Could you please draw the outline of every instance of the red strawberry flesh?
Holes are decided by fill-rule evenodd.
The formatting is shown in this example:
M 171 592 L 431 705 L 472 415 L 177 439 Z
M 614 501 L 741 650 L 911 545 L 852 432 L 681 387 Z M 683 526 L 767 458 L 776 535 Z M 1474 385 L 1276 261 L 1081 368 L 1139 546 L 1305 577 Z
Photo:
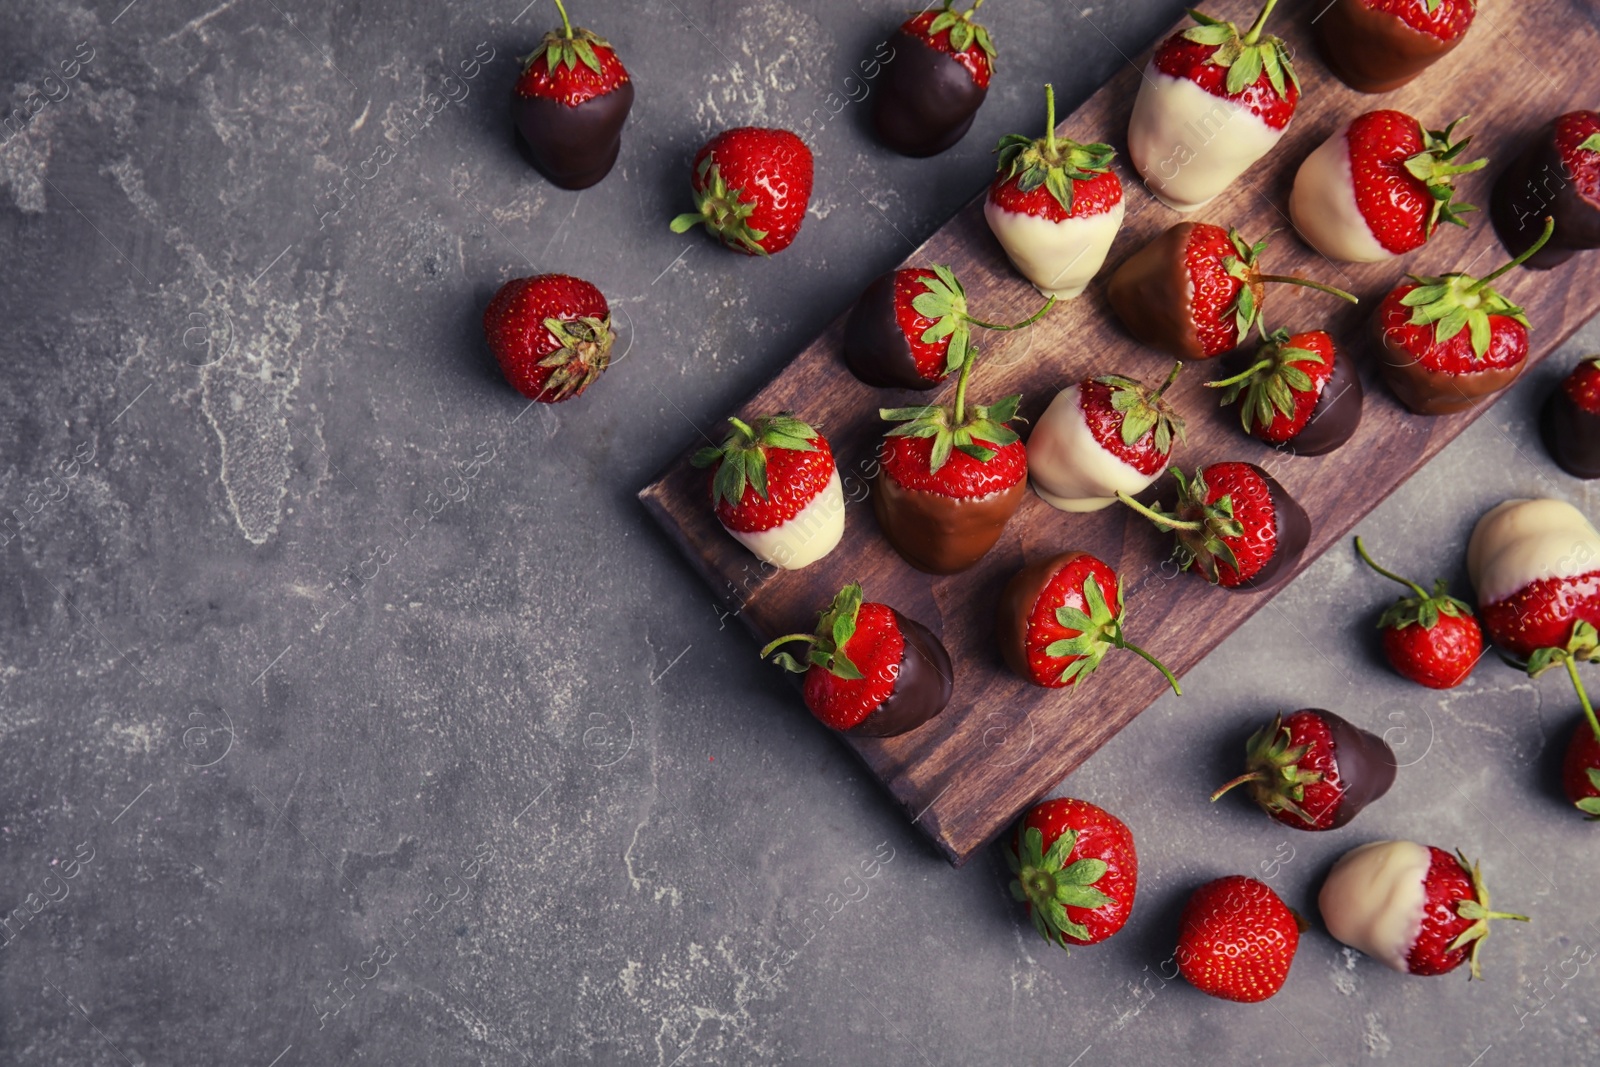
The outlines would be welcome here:
M 1247 110 L 1275 130 L 1284 130 L 1292 118 L 1300 96 L 1300 91 L 1292 78 L 1286 81 L 1286 96 L 1280 98 L 1265 70 L 1238 94 L 1229 94 L 1226 90 L 1227 68 L 1212 63 L 1211 59 L 1218 46 L 1201 44 L 1186 39 L 1180 32 L 1166 40 L 1157 51 L 1154 60 L 1157 69 L 1166 74 L 1191 81 L 1210 94 L 1227 100 Z
M 837 469 L 828 442 L 820 435 L 809 439 L 815 450 L 808 452 L 776 447 L 766 448 L 768 497 L 763 498 L 754 485 L 747 485 L 737 508 L 722 499 L 716 501 L 716 516 L 727 528 L 747 533 L 771 530 L 791 520 L 826 487 Z
M 862 604 L 857 617 L 856 630 L 842 650 L 864 677 L 857 679 L 844 679 L 819 666 L 813 666 L 805 673 L 803 693 L 806 704 L 821 721 L 835 730 L 846 731 L 856 726 L 893 695 L 905 651 L 905 639 L 899 628 L 893 609 L 879 603 L 867 602 Z
M 1091 435 L 1101 447 L 1145 475 L 1154 475 L 1165 468 L 1171 453 L 1162 453 L 1156 448 L 1154 434 L 1146 433 L 1131 446 L 1124 443 L 1122 437 L 1123 414 L 1112 407 L 1112 390 L 1110 386 L 1092 378 L 1079 383 L 1079 406 Z

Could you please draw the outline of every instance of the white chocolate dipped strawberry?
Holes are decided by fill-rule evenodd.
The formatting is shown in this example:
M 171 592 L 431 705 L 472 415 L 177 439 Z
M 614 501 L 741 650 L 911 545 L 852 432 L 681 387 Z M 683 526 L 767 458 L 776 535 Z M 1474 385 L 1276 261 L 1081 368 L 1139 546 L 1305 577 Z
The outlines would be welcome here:
M 1255 22 L 1242 34 L 1236 25 L 1190 11 L 1198 24 L 1163 41 L 1145 69 L 1130 121 L 1128 136 L 1130 159 L 1153 194 L 1170 207 L 1187 213 L 1212 200 L 1278 143 L 1293 117 L 1301 92 L 1287 46 L 1278 37 L 1262 35 L 1262 29 L 1277 0 L 1268 0 Z
M 1152 390 L 1136 380 L 1113 374 L 1084 380 L 1060 391 L 1041 415 L 1027 445 L 1029 473 L 1034 490 L 1044 501 L 1065 512 L 1098 511 L 1116 502 L 1118 492 L 1136 495 L 1154 482 L 1168 466 L 1172 445 L 1183 437 L 1183 420 L 1162 397 L 1183 365 L 1178 362 L 1160 388 Z
M 1594 628 L 1600 624 L 1600 534 L 1582 513 L 1566 501 L 1547 499 L 1509 499 L 1489 511 L 1477 522 L 1467 547 L 1467 568 L 1476 594 L 1484 629 L 1492 641 L 1509 654 L 1527 660 L 1535 673 L 1564 658 L 1550 650 L 1588 660 L 1600 658 L 1594 642 Z

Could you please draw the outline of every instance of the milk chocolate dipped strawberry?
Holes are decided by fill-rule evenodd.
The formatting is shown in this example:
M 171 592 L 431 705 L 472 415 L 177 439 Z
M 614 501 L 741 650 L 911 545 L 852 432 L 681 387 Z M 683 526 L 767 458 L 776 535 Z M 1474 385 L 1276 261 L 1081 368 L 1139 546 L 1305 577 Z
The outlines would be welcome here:
M 1563 114 L 1536 132 L 1526 148 L 1498 178 L 1491 194 L 1491 216 L 1497 235 L 1510 254 L 1519 255 L 1538 240 L 1546 216 L 1555 219 L 1554 234 L 1523 263 L 1531 269 L 1549 269 L 1564 263 L 1576 252 L 1600 247 L 1600 112 L 1581 110 Z
M 1295 454 L 1313 456 L 1328 453 L 1348 441 L 1359 424 L 1364 399 L 1359 375 L 1348 358 L 1340 359 L 1332 338 L 1326 331 L 1309 331 L 1292 335 L 1280 328 L 1258 349 L 1246 368 L 1221 380 L 1206 383 L 1207 387 L 1223 389 L 1222 404 L 1236 404 L 1245 433 L 1274 446 L 1290 445 Z
M 1117 374 L 1086 379 L 1060 391 L 1038 420 L 1027 444 L 1029 472 L 1034 491 L 1054 508 L 1071 512 L 1097 511 L 1114 503 L 1118 492 L 1137 494 L 1149 486 L 1166 469 L 1174 443 L 1183 439 L 1184 422 L 1163 395 L 1182 369 L 1179 361 L 1159 388 L 1152 390 L 1143 383 Z
M 948 267 L 936 265 L 930 268 L 904 268 L 884 274 L 871 283 L 854 306 L 846 322 L 842 344 L 843 359 L 853 375 L 865 384 L 882 388 L 932 389 L 961 368 L 971 344 L 971 326 L 997 331 L 1020 330 L 1032 325 L 1045 315 L 1055 303 L 1053 296 L 1037 313 L 1017 324 L 1003 325 L 982 321 L 969 315 L 964 288 Z
M 805 675 L 802 686 L 806 706 L 821 721 L 834 730 L 859 736 L 886 737 L 906 733 L 931 719 L 947 706 L 953 687 L 952 663 L 942 643 L 924 626 L 884 604 L 864 601 L 860 584 L 846 585 L 821 615 L 815 634 L 794 634 L 778 638 L 763 648 L 761 654 L 789 671 Z M 777 648 L 796 641 L 808 645 L 803 663 Z
M 1567 502 L 1551 499 L 1513 499 L 1492 508 L 1477 523 L 1467 545 L 1467 568 L 1477 596 L 1480 617 L 1489 638 L 1510 655 L 1529 662 L 1530 667 L 1547 667 L 1564 657 L 1592 661 L 1600 659 L 1592 638 L 1600 621 L 1600 535 L 1581 512 Z
M 1465 227 L 1461 214 L 1477 209 L 1472 205 L 1453 201 L 1455 176 L 1483 169 L 1489 161 L 1485 158 L 1463 163 L 1457 161 L 1473 139 L 1451 140 L 1459 119 L 1440 131 L 1427 131 L 1416 119 L 1396 110 L 1380 110 L 1358 116 L 1332 135 L 1303 162 L 1297 173 L 1290 201 L 1290 215 L 1300 236 L 1315 250 L 1331 259 L 1352 262 L 1377 262 L 1413 251 L 1428 241 L 1441 221 Z
M 1312 21 L 1323 58 L 1337 77 L 1360 93 L 1384 93 L 1403 86 L 1456 47 L 1463 40 L 1474 19 L 1478 0 L 1335 0 Z
M 1122 821 L 1094 804 L 1063 796 L 1034 805 L 1019 822 L 1006 853 L 1013 879 L 1009 886 L 1013 897 L 1024 904 L 1036 930 L 1045 940 L 1064 949 L 1074 946 L 1098 944 L 1121 930 L 1129 918 L 1137 890 L 1138 862 L 1132 833 Z
M 1398 765 L 1393 752 L 1383 738 L 1355 726 L 1333 712 L 1309 708 L 1275 720 L 1255 732 L 1247 742 L 1245 772 L 1210 795 L 1213 802 L 1240 785 L 1245 786 L 1252 800 L 1266 813 L 1283 824 L 1302 830 L 1321 831 L 1345 826 L 1367 805 L 1384 795 L 1394 782 Z
M 1001 595 L 996 618 L 996 630 L 1004 660 L 1020 676 L 1043 688 L 1075 687 L 1092 673 L 1112 649 L 1128 649 L 1157 667 L 1177 694 L 1182 692 L 1173 674 L 1149 653 L 1127 641 L 1123 632 L 1126 614 L 1121 583 L 1114 569 L 1089 553 L 1073 551 L 1055 555 L 1026 566 L 1010 580 Z
M 1468 962 L 1472 979 L 1482 978 L 1478 957 L 1492 920 L 1529 921 L 1526 916 L 1494 911 L 1479 868 L 1458 851 L 1454 856 L 1444 850 L 1407 841 L 1377 841 L 1355 848 L 1337 860 L 1318 896 L 1319 908 L 1329 933 L 1337 940 L 1402 973 L 1430 976 L 1445 974 Z
M 538 47 L 522 61 L 524 70 L 513 88 L 512 116 L 537 168 L 556 185 L 577 191 L 595 185 L 610 172 L 619 154 L 622 131 L 635 96 L 631 78 L 609 43 L 589 30 L 573 28 L 561 0 L 555 1 L 563 26 L 546 34 Z
M 1542 409 L 1540 421 L 1541 436 L 1548 453 L 1566 473 L 1578 478 L 1589 479 L 1600 478 L 1600 357 L 1592 357 L 1581 361 L 1551 394 Z
M 1518 258 L 1480 279 L 1458 272 L 1436 277 L 1411 276 L 1412 280 L 1393 289 L 1380 305 L 1374 320 L 1380 345 L 1380 371 L 1392 391 L 1414 414 L 1443 415 L 1471 409 L 1485 397 L 1503 390 L 1518 378 L 1527 364 L 1529 323 L 1522 309 L 1503 297 L 1488 284 L 1514 267 L 1542 245 L 1535 245 Z M 1552 225 L 1548 218 L 1543 239 L 1548 239 Z
M 1171 469 L 1178 486 L 1178 498 L 1171 512 L 1144 506 L 1127 494 L 1119 493 L 1119 499 L 1154 522 L 1159 529 L 1174 531 L 1177 539 L 1177 557 L 1183 569 L 1197 568 L 1210 582 L 1229 589 L 1263 590 L 1283 579 L 1295 567 L 1309 540 L 1310 520 L 1303 508 L 1265 471 L 1251 463 L 1222 462 L 1197 470 L 1191 481 L 1176 467 Z
M 745 421 L 729 418 L 733 430 L 720 446 L 703 448 L 693 456 L 694 466 L 712 469 L 711 494 L 717 517 L 726 531 L 760 559 L 785 569 L 801 569 L 826 555 L 841 541 L 844 525 L 844 501 L 841 483 L 830 447 L 820 433 L 786 412 Z
M 1452 689 L 1465 681 L 1483 652 L 1482 630 L 1469 605 L 1447 594 L 1448 581 L 1438 578 L 1431 593 L 1416 583 L 1383 568 L 1372 559 L 1359 536 L 1353 542 L 1360 558 L 1377 573 L 1408 588 L 1412 595 L 1399 597 L 1378 619 L 1385 656 L 1398 674 L 1431 689 Z
M 955 0 L 944 0 L 943 8 L 923 10 L 904 22 L 887 42 L 893 50 L 875 94 L 872 119 L 880 140 L 890 149 L 910 157 L 927 157 L 943 152 L 964 138 L 986 97 L 997 53 L 988 30 L 972 19 L 985 0 L 977 0 L 964 12 L 955 10 Z
M 1265 238 L 1251 246 L 1236 231 L 1205 223 L 1177 223 L 1124 262 L 1111 277 L 1106 296 L 1125 328 L 1140 342 L 1184 360 L 1208 359 L 1237 348 L 1261 315 L 1266 283 L 1285 283 L 1315 288 L 1355 303 L 1356 296 L 1305 278 L 1261 273 L 1259 258 L 1266 247 Z
M 1109 145 L 1080 143 L 1056 136 L 1053 86 L 1047 84 L 1047 133 L 1037 140 L 1017 133 L 1002 138 L 998 146 L 998 172 L 989 190 L 984 209 L 986 220 L 1016 269 L 1044 295 L 1068 299 L 1078 296 L 1099 271 L 1123 220 L 1125 209 L 1121 181 L 1109 167 L 1115 153 Z
M 674 233 L 683 233 L 700 224 L 727 248 L 746 255 L 766 256 L 786 249 L 799 234 L 808 206 L 814 182 L 814 161 L 810 149 L 796 134 L 782 129 L 740 127 L 717 134 L 699 150 L 694 161 L 691 182 L 698 210 L 675 217 L 669 226 Z
M 1209 202 L 1277 144 L 1293 117 L 1301 91 L 1286 43 L 1261 31 L 1277 0 L 1268 0 L 1254 23 L 1242 34 L 1236 25 L 1190 10 L 1198 25 L 1164 40 L 1145 69 L 1128 127 L 1130 159 L 1155 196 L 1177 211 L 1191 211 Z

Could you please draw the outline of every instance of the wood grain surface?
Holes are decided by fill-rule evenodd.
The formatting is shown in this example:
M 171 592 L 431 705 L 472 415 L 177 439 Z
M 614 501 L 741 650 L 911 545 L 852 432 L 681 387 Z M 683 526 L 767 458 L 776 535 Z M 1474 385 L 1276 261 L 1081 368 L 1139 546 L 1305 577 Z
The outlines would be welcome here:
M 1314 533 L 1301 567 L 1343 539 L 1352 526 L 1488 407 L 1432 420 L 1407 414 L 1375 376 L 1371 319 L 1379 298 L 1406 273 L 1487 272 L 1506 258 L 1487 219 L 1489 186 L 1531 130 L 1562 111 L 1599 106 L 1600 12 L 1584 0 L 1484 3 L 1464 45 L 1408 86 L 1383 96 L 1362 96 L 1340 84 L 1318 59 L 1308 25 L 1321 5 L 1282 7 L 1271 26 L 1293 46 L 1306 95 L 1285 139 L 1227 192 L 1199 212 L 1182 217 L 1151 197 L 1127 162 L 1125 134 L 1148 48 L 1059 126 L 1065 136 L 1114 144 L 1129 208 L 1106 266 L 1090 289 L 1023 335 L 977 334 L 984 351 L 971 391 L 980 401 L 1022 391 L 1024 416 L 1035 417 L 1060 388 L 1086 376 L 1114 371 L 1159 381 L 1171 360 L 1132 341 L 1104 300 L 1105 281 L 1118 264 L 1165 228 L 1186 217 L 1238 227 L 1249 240 L 1276 229 L 1263 263 L 1270 273 L 1305 273 L 1361 295 L 1359 308 L 1293 287 L 1269 286 L 1267 321 L 1293 330 L 1327 328 L 1361 367 L 1367 398 L 1361 427 L 1346 446 L 1323 457 L 1296 457 L 1247 438 L 1203 384 L 1217 364 L 1189 366 L 1171 394 L 1190 422 L 1188 440 L 1174 455 L 1185 469 L 1229 458 L 1267 468 L 1310 513 Z M 1078 516 L 1055 511 L 1030 493 L 994 551 L 966 573 L 937 579 L 907 566 L 879 534 L 869 499 L 882 407 L 928 402 L 937 394 L 871 389 L 850 377 L 838 355 L 843 316 L 854 294 L 840 294 L 841 317 L 736 413 L 744 416 L 790 409 L 823 430 L 836 452 L 848 499 L 844 540 L 832 554 L 800 572 L 782 572 L 762 564 L 724 533 L 711 512 L 705 475 L 687 463 L 698 438 L 640 495 L 647 508 L 732 611 L 760 638 L 810 628 L 839 585 L 860 580 L 868 596 L 917 618 L 941 636 L 956 664 L 955 696 L 943 715 L 906 735 L 890 739 L 844 738 L 936 848 L 958 865 L 998 835 L 1024 808 L 1089 757 L 1164 691 L 1160 675 L 1131 653 L 1113 653 L 1085 684 L 1065 692 L 1035 689 L 1006 670 L 992 637 L 995 603 L 1006 580 L 1026 562 L 1067 549 L 1088 550 L 1114 566 L 1123 577 L 1128 609 L 1127 634 L 1182 675 L 1256 610 L 1275 611 L 1286 628 L 1296 623 L 1264 595 L 1216 590 L 1195 574 L 1174 575 L 1170 538 L 1124 507 Z M 1387 264 L 1352 266 L 1327 262 L 1295 237 L 1285 207 L 1296 167 L 1344 121 L 1379 106 L 1404 110 L 1434 128 L 1467 113 L 1474 157 L 1488 154 L 1491 166 L 1460 181 L 1461 198 L 1484 207 L 1468 230 L 1446 225 L 1424 249 Z M 1038 306 L 1040 297 L 1012 268 L 984 222 L 981 194 L 904 262 L 950 264 L 966 287 L 974 314 L 990 321 L 1018 321 Z M 1513 271 L 1497 287 L 1526 310 L 1533 325 L 1530 363 L 1543 357 L 1600 309 L 1600 251 L 1548 272 Z M 1252 0 L 1226 0 L 1206 10 L 1245 25 L 1255 13 Z M 773 686 L 788 685 L 774 667 Z

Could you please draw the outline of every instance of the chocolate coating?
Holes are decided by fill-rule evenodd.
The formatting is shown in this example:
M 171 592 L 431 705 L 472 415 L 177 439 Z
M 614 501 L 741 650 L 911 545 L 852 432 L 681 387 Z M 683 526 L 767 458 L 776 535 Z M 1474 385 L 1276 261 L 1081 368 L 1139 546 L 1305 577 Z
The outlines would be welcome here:
M 1270 588 L 1286 577 L 1303 553 L 1309 541 L 1310 521 L 1306 512 L 1268 472 L 1253 464 L 1249 464 L 1266 482 L 1273 502 L 1277 526 L 1277 539 L 1273 555 L 1257 575 L 1235 588 L 1239 590 L 1260 591 Z
M 1307 425 L 1289 442 L 1296 454 L 1306 456 L 1322 455 L 1344 445 L 1353 435 L 1359 424 L 1363 410 L 1364 394 L 1359 374 L 1348 354 L 1336 353 L 1332 375 L 1319 395 Z
M 1002 655 L 1009 668 L 1030 682 L 1034 679 L 1027 660 L 1026 639 L 1029 618 L 1038 599 L 1052 578 L 1064 567 L 1083 553 L 1076 551 L 1068 551 L 1031 563 L 1015 574 L 1002 591 L 995 620 L 996 633 Z
M 1339 779 L 1345 790 L 1329 829 L 1345 826 L 1366 806 L 1386 793 L 1395 781 L 1398 766 L 1393 751 L 1381 737 L 1354 725 L 1334 713 L 1320 709 L 1310 709 L 1328 724 L 1334 745 L 1334 759 Z
M 512 116 L 533 163 L 553 184 L 573 191 L 593 186 L 607 176 L 619 155 L 622 130 L 635 97 L 631 79 L 605 94 L 573 107 L 545 97 L 513 96 Z
M 1008 488 L 980 498 L 959 499 L 925 491 L 906 489 L 881 470 L 874 485 L 873 506 L 880 526 L 891 545 L 914 568 L 932 574 L 954 574 L 972 566 L 995 545 L 1026 494 L 1026 479 Z
M 922 624 L 894 610 L 894 616 L 905 640 L 905 647 L 894 689 L 889 698 L 858 724 L 844 733 L 858 736 L 887 737 L 905 733 L 930 720 L 947 706 L 953 690 L 953 666 L 947 651 L 937 637 Z
M 1107 290 L 1108 301 L 1126 329 L 1140 342 L 1184 360 L 1198 360 L 1207 358 L 1193 323 L 1189 280 L 1185 263 L 1185 247 L 1196 224 L 1184 221 L 1171 227 L 1124 262 L 1111 276 Z
M 1540 420 L 1541 437 L 1552 459 L 1568 474 L 1581 479 L 1600 479 L 1600 416 L 1582 409 L 1559 384 L 1542 408 Z
M 846 323 L 842 347 L 843 358 L 849 371 L 864 384 L 880 388 L 932 389 L 941 383 L 924 378 L 918 369 L 909 344 L 897 321 L 895 303 L 896 271 L 890 271 L 876 279 L 868 286 L 853 308 Z
M 1524 264 L 1531 269 L 1549 269 L 1564 263 L 1577 251 L 1600 247 L 1600 206 L 1583 198 L 1577 191 L 1556 147 L 1554 121 L 1540 128 L 1531 141 L 1496 180 L 1491 196 L 1490 214 L 1497 235 L 1512 257 L 1522 254 L 1541 235 L 1545 217 L 1555 218 L 1555 226 L 1550 240 Z
M 872 114 L 874 126 L 881 141 L 892 150 L 911 157 L 928 157 L 942 152 L 957 144 L 968 131 L 987 94 L 987 88 L 978 86 L 970 74 L 956 59 L 903 30 L 898 30 L 890 39 L 894 57 L 886 64 Z
M 1387 385 L 1410 411 L 1418 415 L 1433 416 L 1457 413 L 1474 407 L 1479 399 L 1507 388 L 1521 375 L 1526 365 L 1526 358 L 1510 368 L 1486 368 L 1465 374 L 1440 373 L 1427 368 L 1402 346 L 1390 340 L 1381 324 L 1381 317 L 1375 317 L 1374 322 L 1378 333 L 1380 354 L 1379 369 Z
M 1450 41 L 1414 29 L 1397 16 L 1374 9 L 1362 0 L 1337 0 L 1313 22 L 1321 55 L 1334 74 L 1353 89 L 1365 93 L 1387 92 L 1406 84 L 1460 43 L 1465 33 Z

